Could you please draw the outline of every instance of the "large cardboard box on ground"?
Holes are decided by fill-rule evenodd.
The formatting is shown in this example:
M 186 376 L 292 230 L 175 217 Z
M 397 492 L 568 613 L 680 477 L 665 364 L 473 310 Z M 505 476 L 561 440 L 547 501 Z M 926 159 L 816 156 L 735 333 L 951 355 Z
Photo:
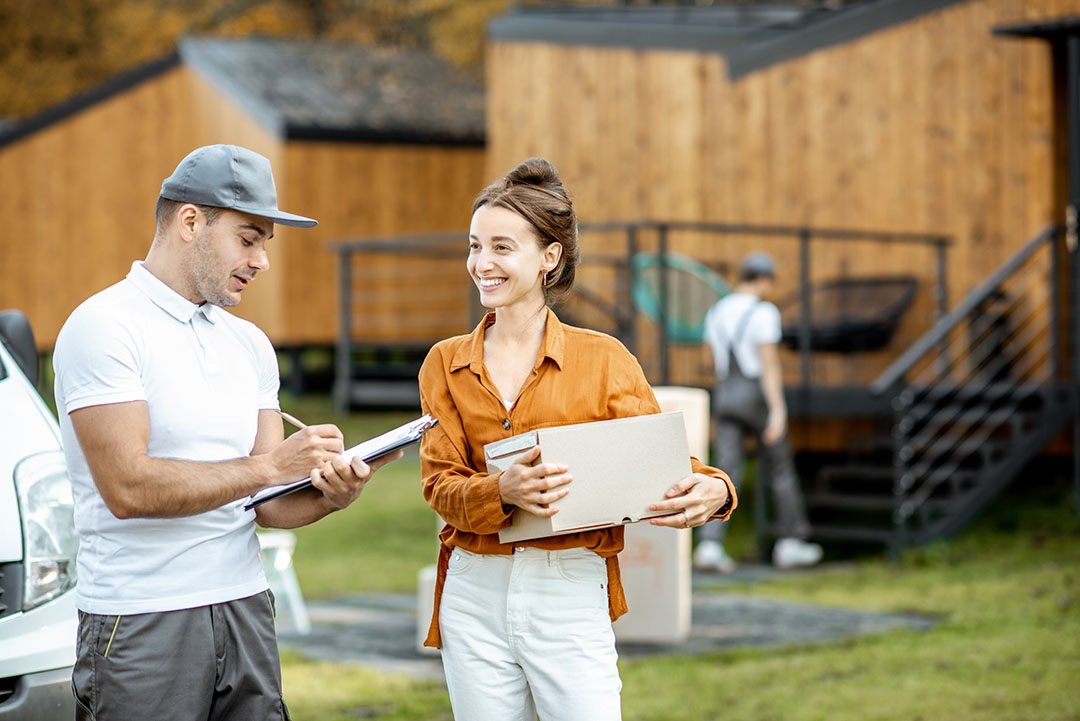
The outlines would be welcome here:
M 691 558 L 691 530 L 675 529 L 641 523 L 626 526 L 624 550 L 619 554 L 622 582 L 630 610 L 613 625 L 617 640 L 625 642 L 680 643 L 689 637 L 692 629 Z M 682 411 L 684 419 L 690 455 L 707 462 L 709 451 L 710 423 L 710 393 L 697 387 L 654 387 L 654 393 L 663 412 Z
M 554 503 L 560 511 L 551 518 L 539 517 L 519 509 L 515 511 L 510 527 L 499 532 L 500 541 L 505 543 L 630 523 L 664 514 L 647 509 L 650 504 L 664 499 L 667 489 L 692 472 L 682 411 L 540 429 L 485 445 L 485 457 L 489 474 L 506 470 L 516 458 L 534 446 L 541 446 L 539 462 L 565 464 L 573 476 L 570 493 Z

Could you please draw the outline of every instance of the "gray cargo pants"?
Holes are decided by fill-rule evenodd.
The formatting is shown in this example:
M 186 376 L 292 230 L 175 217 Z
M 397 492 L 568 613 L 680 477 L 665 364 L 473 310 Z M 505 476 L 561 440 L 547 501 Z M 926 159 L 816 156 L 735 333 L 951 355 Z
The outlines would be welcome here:
M 159 721 L 202 721 L 231 720 L 286 721 L 290 718 L 282 698 L 279 658 L 274 627 L 273 597 L 269 590 L 243 599 L 190 609 L 123 616 L 86 614 L 80 611 L 76 662 L 72 678 L 76 702 L 75 721 L 130 721 L 138 718 Z
M 772 492 L 779 528 L 779 536 L 805 539 L 809 534 L 810 530 L 795 470 L 789 438 L 786 432 L 777 442 L 767 446 L 758 434 L 757 441 L 759 466 L 758 483 L 767 483 Z M 746 432 L 740 424 L 718 418 L 715 424 L 714 465 L 727 473 L 738 491 L 741 482 Z M 726 532 L 726 524 L 714 519 L 699 529 L 699 540 L 713 540 L 722 542 Z

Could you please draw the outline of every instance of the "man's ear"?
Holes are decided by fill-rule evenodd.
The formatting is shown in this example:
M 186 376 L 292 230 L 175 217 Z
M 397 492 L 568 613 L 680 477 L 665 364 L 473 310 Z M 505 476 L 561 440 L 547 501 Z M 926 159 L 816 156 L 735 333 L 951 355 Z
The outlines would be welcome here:
M 174 219 L 181 239 L 185 242 L 190 242 L 194 241 L 198 234 L 199 225 L 204 221 L 201 210 L 194 204 L 187 203 L 182 205 L 176 212 Z

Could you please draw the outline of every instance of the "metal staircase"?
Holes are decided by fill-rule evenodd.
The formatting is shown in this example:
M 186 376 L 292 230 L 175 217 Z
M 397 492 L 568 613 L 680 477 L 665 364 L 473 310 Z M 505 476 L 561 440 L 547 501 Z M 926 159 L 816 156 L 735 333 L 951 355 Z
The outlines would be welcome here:
M 890 429 L 877 436 L 852 440 L 846 462 L 820 468 L 806 496 L 815 538 L 881 542 L 892 550 L 949 536 L 960 530 L 1057 436 L 1074 415 L 1074 397 L 1065 372 L 1070 365 L 1069 344 L 1062 343 L 1077 315 L 1065 312 L 1075 305 L 1075 290 L 1067 299 L 1060 228 L 1050 226 L 1030 241 L 946 315 L 873 382 L 872 393 L 889 396 L 894 414 Z

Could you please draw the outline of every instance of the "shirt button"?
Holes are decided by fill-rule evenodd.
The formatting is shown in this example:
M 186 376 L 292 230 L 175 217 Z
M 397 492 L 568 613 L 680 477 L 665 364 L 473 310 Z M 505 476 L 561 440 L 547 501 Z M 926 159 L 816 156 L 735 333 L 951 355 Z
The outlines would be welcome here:
M 505 430 L 509 430 L 511 428 L 511 424 L 509 419 L 504 419 L 502 422 L 502 426 Z

